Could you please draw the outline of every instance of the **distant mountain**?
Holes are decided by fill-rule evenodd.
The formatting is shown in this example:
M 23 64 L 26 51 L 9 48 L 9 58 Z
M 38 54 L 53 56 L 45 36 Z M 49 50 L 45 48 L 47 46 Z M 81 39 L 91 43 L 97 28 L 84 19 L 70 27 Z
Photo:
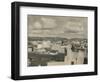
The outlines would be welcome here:
M 88 40 L 85 38 L 73 38 L 70 40 Z
M 69 40 L 67 38 L 55 37 L 28 37 L 29 42 L 30 41 L 35 40 L 52 40 L 50 41 L 54 40 L 53 41 L 65 40 Z
M 28 38 L 29 41 L 38 40 L 42 41 L 43 40 L 57 41 L 64 40 L 88 40 L 85 38 L 73 38 L 71 39 L 58 37 L 28 37 Z

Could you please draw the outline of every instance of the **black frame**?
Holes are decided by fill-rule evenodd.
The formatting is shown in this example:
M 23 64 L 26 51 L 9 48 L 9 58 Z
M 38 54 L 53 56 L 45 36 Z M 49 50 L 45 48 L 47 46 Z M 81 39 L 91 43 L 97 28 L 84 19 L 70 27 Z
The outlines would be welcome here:
M 11 78 L 15 80 L 20 80 L 29 79 L 33 79 L 48 78 L 52 78 L 63 77 L 67 77 L 80 76 L 97 75 L 98 71 L 97 73 L 97 43 L 98 45 L 97 40 L 97 7 L 91 6 L 83 6 L 69 5 L 53 4 L 37 3 L 21 2 L 12 2 L 11 7 L 12 8 L 11 11 L 12 9 L 11 16 L 11 21 L 12 19 L 11 24 L 12 22 L 11 27 L 12 25 L 11 35 L 12 39 L 11 40 L 11 55 L 12 53 L 11 58 Z M 21 6 L 34 7 L 54 8 L 68 9 L 72 9 L 87 10 L 94 10 L 95 15 L 94 18 L 94 25 L 95 23 L 94 28 L 95 28 L 94 33 L 94 38 L 95 36 L 94 43 L 95 47 L 94 48 L 94 55 L 95 53 L 94 61 L 94 65 L 95 63 L 94 67 L 94 69 L 95 67 L 94 72 L 89 72 L 73 73 L 68 73 L 54 74 L 38 75 L 22 76 L 20 76 L 20 53 L 19 55 L 20 49 L 19 50 L 20 46 L 20 13 L 19 15 L 20 11 L 20 8 Z

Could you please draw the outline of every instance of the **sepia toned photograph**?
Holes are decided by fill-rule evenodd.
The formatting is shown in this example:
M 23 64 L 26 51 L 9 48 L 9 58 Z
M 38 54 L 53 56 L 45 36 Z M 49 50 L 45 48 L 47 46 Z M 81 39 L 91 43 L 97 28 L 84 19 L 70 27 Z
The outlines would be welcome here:
M 11 36 L 11 78 L 15 80 L 37 79 L 48 78 L 70 77 L 77 76 L 82 76 L 97 75 L 98 73 L 98 52 L 97 54 L 98 46 L 97 48 L 98 42 L 97 43 L 98 35 L 97 18 L 98 8 L 95 6 L 91 6 L 71 5 L 55 4 L 24 2 L 12 2 L 11 7 Z
M 87 36 L 88 24 L 88 19 L 87 17 L 83 17 L 65 16 L 52 16 L 32 15 L 28 15 L 27 18 L 28 26 L 27 24 L 28 33 L 27 37 L 28 41 L 28 66 L 47 66 L 64 65 L 73 65 L 84 64 L 88 64 L 88 40 Z

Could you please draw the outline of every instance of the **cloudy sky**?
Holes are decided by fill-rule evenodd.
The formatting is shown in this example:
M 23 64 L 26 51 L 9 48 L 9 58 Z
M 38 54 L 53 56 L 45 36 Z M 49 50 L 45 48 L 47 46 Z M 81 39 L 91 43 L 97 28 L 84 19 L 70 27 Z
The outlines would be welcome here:
M 87 28 L 88 18 L 86 17 L 73 17 L 69 16 L 71 17 L 67 16 L 49 16 L 33 15 L 29 15 L 27 16 L 28 22 L 28 36 L 39 37 L 57 37 L 72 38 L 87 38 L 87 32 L 88 26 Z

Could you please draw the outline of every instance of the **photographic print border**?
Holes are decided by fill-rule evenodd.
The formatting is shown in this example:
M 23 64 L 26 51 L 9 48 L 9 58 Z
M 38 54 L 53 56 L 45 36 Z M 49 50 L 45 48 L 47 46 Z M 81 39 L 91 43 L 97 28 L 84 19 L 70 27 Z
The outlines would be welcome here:
M 69 5 L 53 4 L 38 3 L 24 2 L 12 2 L 11 7 L 11 27 L 12 25 L 11 30 L 11 78 L 15 80 L 19 80 L 32 79 L 48 78 L 52 78 L 65 77 L 81 76 L 96 75 L 97 75 L 97 44 L 98 46 L 97 41 L 97 7 L 91 6 L 85 6 Z M 95 54 L 94 59 L 94 72 L 85 72 L 71 73 L 67 73 L 53 74 L 37 75 L 21 76 L 20 75 L 20 8 L 21 6 L 32 7 L 36 7 L 51 8 L 66 9 L 71 9 L 86 10 L 93 10 L 94 12 L 94 56 Z

